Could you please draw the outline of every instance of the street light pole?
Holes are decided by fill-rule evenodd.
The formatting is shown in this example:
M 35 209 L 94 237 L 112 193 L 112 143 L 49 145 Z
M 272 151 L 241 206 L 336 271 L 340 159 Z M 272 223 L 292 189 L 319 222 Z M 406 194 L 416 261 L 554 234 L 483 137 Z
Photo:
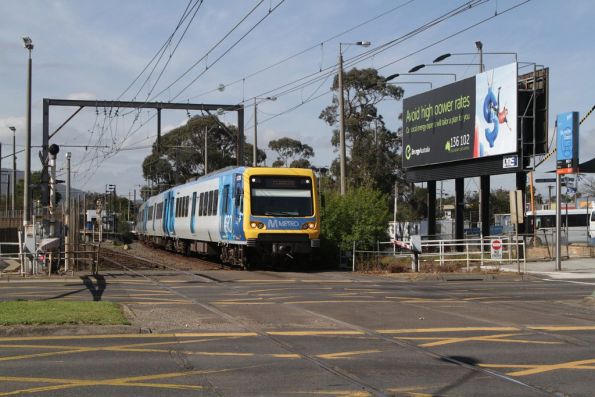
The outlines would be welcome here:
M 31 213 L 30 192 L 31 155 L 31 101 L 32 67 L 32 59 L 31 54 L 34 47 L 32 41 L 29 37 L 23 37 L 24 47 L 29 51 L 28 66 L 27 91 L 26 110 L 26 123 L 27 129 L 25 143 L 25 161 L 24 184 L 23 209 L 23 225 L 25 226 L 29 225 Z
M 13 162 L 12 173 L 11 196 L 11 213 L 14 218 L 15 215 L 15 196 L 16 174 L 16 139 L 15 135 L 16 129 L 14 126 L 9 127 L 9 128 L 13 133 Z
M 371 43 L 368 41 L 359 41 L 354 43 L 339 43 L 338 73 L 339 108 L 339 129 L 340 151 L 340 194 L 345 196 L 346 186 L 346 152 L 345 137 L 344 114 L 343 79 L 343 66 L 342 45 L 359 45 L 367 48 Z

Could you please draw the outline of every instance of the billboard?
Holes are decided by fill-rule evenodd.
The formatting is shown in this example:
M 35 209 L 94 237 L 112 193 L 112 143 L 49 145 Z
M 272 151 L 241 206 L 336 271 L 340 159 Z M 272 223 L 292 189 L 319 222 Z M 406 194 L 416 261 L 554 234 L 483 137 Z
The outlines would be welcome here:
M 403 168 L 424 166 L 434 164 L 481 158 L 517 152 L 517 64 L 513 63 L 478 74 L 473 77 L 436 89 L 404 99 L 403 106 L 404 133 L 403 138 Z
M 576 172 L 579 162 L 579 116 L 578 112 L 568 112 L 566 113 L 558 114 L 556 123 L 557 129 L 557 150 L 556 154 L 557 160 L 557 173 L 567 173 Z

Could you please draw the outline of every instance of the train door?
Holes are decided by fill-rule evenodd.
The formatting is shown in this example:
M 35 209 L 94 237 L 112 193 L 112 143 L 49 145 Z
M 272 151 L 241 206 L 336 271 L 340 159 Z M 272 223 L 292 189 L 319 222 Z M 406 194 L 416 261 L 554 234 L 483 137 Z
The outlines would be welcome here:
M 235 240 L 244 240 L 243 225 L 243 198 L 243 181 L 242 174 L 235 174 L 234 187 L 233 192 L 234 196 L 233 207 L 233 232 Z
M 153 204 L 150 208 L 150 209 L 152 213 L 152 230 L 155 231 L 155 227 L 156 211 L 156 204 Z
M 221 207 L 220 212 L 219 210 L 220 233 L 222 240 L 233 240 L 232 215 L 232 194 L 229 181 L 225 181 L 225 183 L 222 190 L 220 203 Z
M 193 191 L 192 198 L 191 212 L 190 221 L 190 229 L 192 234 L 195 234 L 195 225 L 196 209 L 197 193 Z
M 167 234 L 168 233 L 167 228 L 167 217 L 169 202 L 169 200 L 166 193 L 166 195 L 164 195 L 163 209 L 162 218 L 162 228 L 163 234 Z

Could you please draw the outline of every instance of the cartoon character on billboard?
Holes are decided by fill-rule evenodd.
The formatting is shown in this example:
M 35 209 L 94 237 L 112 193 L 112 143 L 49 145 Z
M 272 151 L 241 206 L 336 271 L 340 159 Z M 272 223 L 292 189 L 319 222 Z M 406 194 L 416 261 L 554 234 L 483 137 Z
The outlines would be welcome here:
M 477 76 L 478 82 L 476 88 L 476 95 L 477 101 L 476 108 L 478 112 L 476 119 L 474 157 L 482 157 L 488 155 L 503 153 L 513 151 L 516 139 L 513 129 L 509 123 L 509 109 L 506 102 L 511 101 L 513 106 L 516 107 L 516 90 L 510 90 L 509 86 L 515 88 L 516 80 L 516 65 L 513 67 L 507 67 L 508 70 L 498 69 L 482 73 Z M 505 124 L 508 131 L 502 131 L 501 124 Z M 488 74 L 491 72 L 491 80 Z M 495 78 L 497 73 L 499 78 Z M 516 125 L 513 119 L 513 125 Z M 512 146 L 512 150 L 508 149 Z
M 485 121 L 489 124 L 493 124 L 492 129 L 488 128 L 485 129 L 485 136 L 491 148 L 493 147 L 499 133 L 499 125 L 505 123 L 510 132 L 511 130 L 507 119 L 508 111 L 505 105 L 500 112 L 500 95 L 501 87 L 498 87 L 498 93 L 496 98 L 492 86 L 489 86 L 488 91 L 484 99 L 483 114 Z

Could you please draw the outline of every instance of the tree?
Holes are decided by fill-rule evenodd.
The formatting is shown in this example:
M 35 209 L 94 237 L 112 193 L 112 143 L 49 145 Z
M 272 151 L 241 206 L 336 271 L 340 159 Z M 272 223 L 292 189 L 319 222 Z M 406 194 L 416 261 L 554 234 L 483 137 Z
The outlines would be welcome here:
M 377 189 L 366 187 L 358 187 L 349 191 L 343 197 L 335 192 L 327 194 L 326 203 L 322 211 L 321 231 L 324 238 L 334 243 L 344 250 L 351 250 L 354 241 L 362 248 L 373 248 L 377 241 L 381 241 L 386 238 L 390 214 L 388 206 L 388 196 Z
M 271 150 L 277 152 L 277 158 L 272 165 L 274 167 L 286 167 L 288 166 L 298 168 L 310 168 L 311 165 L 309 159 L 314 156 L 314 150 L 310 145 L 304 144 L 301 141 L 287 137 L 283 137 L 275 140 L 270 141 L 268 145 Z
M 402 88 L 388 84 L 383 76 L 379 75 L 376 69 L 359 69 L 353 68 L 343 76 L 343 89 L 344 93 L 346 145 L 350 150 L 346 160 L 348 184 L 352 186 L 374 186 L 386 193 L 391 192 L 397 177 L 397 172 L 400 168 L 401 136 L 400 131 L 391 131 L 387 129 L 383 117 L 377 113 L 377 104 L 386 99 L 400 100 L 404 94 Z M 338 100 L 338 80 L 336 76 L 331 89 L 336 92 L 330 105 L 322 111 L 319 117 L 331 126 L 335 126 L 339 123 Z M 332 146 L 339 147 L 339 130 L 333 130 Z M 339 166 L 336 159 L 331 168 L 334 174 L 338 176 Z
M 208 171 L 218 170 L 227 166 L 236 164 L 236 146 L 237 128 L 232 125 L 223 126 L 216 116 L 197 116 L 190 118 L 186 124 L 170 131 L 162 136 L 160 148 L 155 143 L 151 154 L 145 158 L 142 165 L 144 178 L 153 183 L 161 191 L 171 186 L 183 183 L 189 179 L 205 174 L 204 164 L 205 152 L 205 133 L 207 133 L 208 149 Z M 252 151 L 252 145 L 244 143 L 244 163 L 251 163 Z M 263 161 L 267 158 L 264 151 L 258 150 L 259 161 Z

